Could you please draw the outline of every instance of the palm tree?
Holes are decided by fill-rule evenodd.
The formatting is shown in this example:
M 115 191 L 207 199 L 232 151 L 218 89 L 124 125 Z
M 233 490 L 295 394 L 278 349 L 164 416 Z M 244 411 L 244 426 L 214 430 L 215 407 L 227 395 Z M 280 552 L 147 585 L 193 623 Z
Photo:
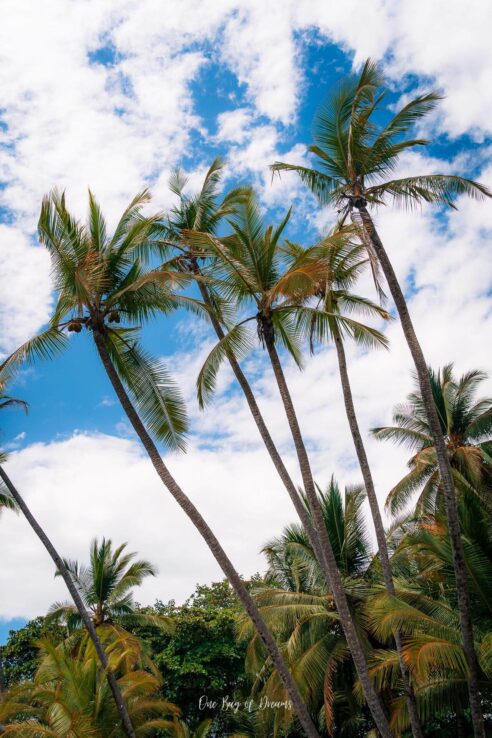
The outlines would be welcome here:
M 344 315 L 355 313 L 388 320 L 390 316 L 383 308 L 366 298 L 356 294 L 351 289 L 367 262 L 363 247 L 354 245 L 349 237 L 346 242 L 335 242 L 327 247 L 323 242 L 304 253 L 315 264 L 321 261 L 324 273 L 328 264 L 327 274 L 315 287 L 314 294 L 318 300 L 318 306 L 322 306 L 321 322 L 317 320 L 316 312 L 308 319 L 312 348 L 315 339 L 331 338 L 335 346 L 346 413 L 369 503 L 378 546 L 378 555 L 387 592 L 394 597 L 395 591 L 384 527 L 370 467 L 355 408 L 347 365 L 344 343 L 345 332 L 343 323 L 338 319 Z M 394 634 L 413 732 L 414 738 L 422 738 L 423 734 L 418 715 L 415 697 L 411 688 L 408 672 L 403 659 L 400 634 Z M 382 334 L 367 325 L 360 323 L 354 326 L 351 337 L 356 343 L 387 346 L 387 341 Z M 301 252 L 300 248 L 290 243 L 289 253 L 296 259 Z M 329 332 L 326 331 L 325 321 L 329 323 Z
M 118 738 L 122 735 L 118 722 L 116 710 L 102 670 L 98 668 L 93 654 L 82 651 L 75 656 L 62 644 L 56 646 L 47 640 L 40 643 L 43 658 L 32 682 L 26 682 L 10 689 L 0 707 L 0 719 L 5 723 L 2 735 L 23 738 L 42 736 L 53 738 Z M 156 731 L 172 726 L 172 719 L 180 712 L 176 706 L 160 698 L 157 694 L 161 684 L 157 676 L 142 670 L 126 671 L 124 667 L 127 645 L 122 648 L 116 641 L 107 646 L 111 667 L 118 675 L 118 684 L 127 705 L 137 736 L 155 735 Z
M 106 673 L 106 677 L 125 733 L 129 738 L 135 738 L 135 732 L 120 689 L 114 674 L 109 665 L 105 651 L 74 584 L 64 563 L 54 546 L 31 512 L 25 501 L 8 476 L 2 465 L 6 460 L 6 455 L 0 451 L 0 508 L 5 507 L 16 511 L 20 510 L 57 567 L 72 597 L 81 619 L 86 627 L 90 638 L 93 643 L 100 662 Z M 13 405 L 19 405 L 27 411 L 27 405 L 24 401 L 8 397 L 8 402 L 1 404 L 0 409 Z M 11 376 L 10 372 L 0 370 L 0 387 L 3 392 Z M 3 669 L 0 661 L 0 693 L 3 693 Z
M 465 494 L 479 494 L 490 513 L 492 506 L 492 398 L 476 399 L 475 395 L 479 385 L 486 379 L 486 373 L 476 370 L 469 371 L 458 379 L 453 372 L 453 364 L 448 364 L 437 372 L 429 368 L 429 377 L 441 427 L 454 477 L 456 491 Z M 389 493 L 386 504 L 393 515 L 402 511 L 416 492 L 420 490 L 416 511 L 418 516 L 442 508 L 442 490 L 436 452 L 418 382 L 415 390 L 408 396 L 405 404 L 397 406 L 393 413 L 393 426 L 380 427 L 372 430 L 373 435 L 380 440 L 390 440 L 406 446 L 414 452 L 408 464 L 410 471 Z
M 300 525 L 290 525 L 276 538 L 266 544 L 262 549 L 269 563 L 264 583 L 253 592 L 268 623 L 282 643 L 302 692 L 312 710 L 318 712 L 330 735 L 359 735 L 362 727 L 368 727 L 367 717 L 352 696 L 356 680 L 356 674 L 348 658 L 349 654 L 331 593 L 327 590 L 321 569 L 304 530 Z M 326 491 L 318 490 L 325 526 L 331 542 L 357 628 L 361 635 L 364 630 L 363 608 L 374 574 L 363 510 L 365 493 L 362 487 L 348 487 L 343 494 L 333 477 Z M 247 662 L 248 671 L 256 678 L 254 686 L 271 699 L 282 699 L 282 691 L 275 674 L 269 674 L 258 648 L 257 638 L 253 637 L 248 647 Z M 363 634 L 365 651 L 373 656 L 369 639 Z M 251 629 L 246 626 L 239 632 L 242 637 L 250 635 Z
M 366 606 L 368 623 L 374 635 L 384 642 L 388 641 L 391 626 L 400 627 L 405 660 L 414 676 L 415 691 L 420 712 L 426 723 L 438 720 L 439 735 L 447 735 L 446 725 L 454 715 L 458 737 L 465 738 L 469 733 L 465 713 L 468 669 L 460 634 L 452 554 L 445 516 L 442 511 L 432 512 L 400 521 L 390 539 L 394 552 L 392 558 L 393 570 L 412 584 L 406 588 L 400 586 L 396 598 L 382 593 L 369 597 Z M 490 685 L 486 683 L 492 676 L 491 647 L 492 639 L 492 603 L 490 585 L 492 578 L 492 540 L 490 530 L 490 513 L 479 496 L 461 496 L 458 501 L 464 555 L 469 578 L 476 645 L 484 693 L 490 701 Z M 378 682 L 390 681 L 395 653 L 385 649 L 379 652 L 373 673 Z M 405 730 L 408 722 L 400 701 L 394 700 L 392 712 L 392 723 L 397 730 Z M 450 735 L 456 735 L 452 726 Z
M 41 242 L 46 246 L 52 258 L 58 292 L 58 300 L 49 328 L 24 345 L 5 362 L 6 367 L 37 355 L 48 356 L 67 345 L 64 328 L 76 333 L 89 331 L 113 389 L 160 479 L 204 539 L 255 625 L 288 691 L 305 732 L 311 738 L 318 738 L 318 734 L 274 640 L 240 577 L 208 524 L 177 483 L 162 459 L 153 437 L 171 448 L 183 448 L 187 425 L 185 409 L 180 396 L 165 367 L 147 355 L 139 345 L 137 324 L 151 316 L 185 304 L 190 309 L 201 310 L 197 301 L 173 291 L 189 282 L 189 276 L 163 265 L 156 269 L 147 268 L 143 260 L 152 253 L 152 242 L 162 235 L 161 216 L 143 217 L 140 211 L 149 198 L 146 192 L 136 197 L 125 211 L 112 236 L 108 236 L 105 220 L 93 195 L 89 193 L 89 215 L 87 227 L 81 224 L 67 210 L 64 197 L 54 192 L 43 200 L 38 229 Z M 120 324 L 123 317 L 126 326 Z
M 187 180 L 178 169 L 173 175 L 170 182 L 170 188 L 179 199 L 179 203 L 173 207 L 168 216 L 164 231 L 165 239 L 157 243 L 158 251 L 163 244 L 172 247 L 178 251 L 177 261 L 180 268 L 194 275 L 204 304 L 207 308 L 205 315 L 210 322 L 219 340 L 224 339 L 228 324 L 223 314 L 224 303 L 210 281 L 203 273 L 204 269 L 210 268 L 210 250 L 203 250 L 195 239 L 192 243 L 187 237 L 187 233 L 195 231 L 215 236 L 218 226 L 224 218 L 234 216 L 239 206 L 251 196 L 251 190 L 247 188 L 237 188 L 229 192 L 220 200 L 218 192 L 223 166 L 220 160 L 216 158 L 207 172 L 200 193 L 191 197 L 186 195 L 185 190 Z M 295 485 L 280 455 L 262 414 L 253 391 L 234 353 L 226 345 L 224 354 L 244 395 L 254 421 L 273 464 L 292 502 L 306 529 L 310 529 L 310 535 L 314 539 L 317 535 L 299 496 Z
M 453 200 L 462 193 L 478 199 L 492 195 L 485 186 L 458 176 L 435 174 L 392 179 L 390 174 L 395 168 L 401 153 L 426 144 L 426 139 L 407 137 L 412 126 L 433 109 L 440 98 L 435 92 L 418 96 L 395 114 L 387 124 L 378 124 L 374 119 L 383 106 L 385 95 L 384 81 L 373 63 L 367 60 L 358 79 L 345 82 L 326 107 L 320 110 L 316 122 L 315 143 L 308 148 L 315 158 L 317 169 L 277 162 L 273 166 L 274 172 L 295 171 L 310 188 L 322 204 L 333 204 L 341 208 L 341 222 L 350 214 L 360 229 L 361 238 L 376 269 L 377 262 L 381 266 L 400 317 L 403 331 L 413 359 L 437 456 L 452 543 L 463 641 L 470 673 L 469 688 L 475 738 L 485 738 L 478 680 L 478 665 L 474 647 L 472 623 L 452 474 L 428 375 L 426 362 L 415 332 L 404 295 L 390 260 L 377 231 L 368 207 L 386 204 L 390 197 L 393 204 L 408 206 L 426 202 L 454 207 Z
M 77 561 L 64 561 L 65 565 L 89 613 L 96 628 L 106 624 L 113 624 L 125 629 L 130 629 L 134 626 L 152 625 L 168 630 L 171 626 L 170 618 L 153 616 L 139 611 L 134 599 L 132 590 L 141 584 L 146 577 L 155 576 L 156 570 L 149 561 L 141 560 L 133 561 L 136 555 L 125 551 L 127 544 L 125 543 L 113 549 L 112 541 L 103 539 L 100 545 L 95 538 L 91 544 L 89 567 L 81 566 Z M 48 614 L 48 620 L 65 622 L 70 630 L 81 627 L 82 623 L 77 609 L 70 603 L 63 602 L 52 605 Z M 56 575 L 61 575 L 57 570 Z
M 280 240 L 290 216 L 290 211 L 276 228 L 264 227 L 256 201 L 252 197 L 240 205 L 236 215 L 230 221 L 233 231 L 232 235 L 220 239 L 192 231 L 186 232 L 186 238 L 217 259 L 213 264 L 213 275 L 219 290 L 231 301 L 235 301 L 240 307 L 254 311 L 230 329 L 209 354 L 197 380 L 199 401 L 203 404 L 213 392 L 218 369 L 229 351 L 237 358 L 249 350 L 253 343 L 253 338 L 246 325 L 253 320 L 256 324 L 257 337 L 267 351 L 280 394 L 296 451 L 304 488 L 313 518 L 306 527 L 312 545 L 318 556 L 329 586 L 333 592 L 345 635 L 364 690 L 364 694 L 376 724 L 384 737 L 391 735 L 383 709 L 370 681 L 363 649 L 354 626 L 331 544 L 324 523 L 307 453 L 294 406 L 276 347 L 280 343 L 300 366 L 301 358 L 299 347 L 300 327 L 315 315 L 319 324 L 330 330 L 329 315 L 310 307 L 297 305 L 293 300 L 314 284 L 318 284 L 320 277 L 320 263 L 315 264 L 303 253 L 289 265 L 284 264 L 284 252 L 279 248 Z M 349 334 L 357 331 L 359 324 L 348 317 L 339 316 L 339 322 Z M 303 524 L 306 518 L 305 511 L 300 513 Z M 345 233 L 333 238 L 345 239 Z M 314 522 L 314 536 L 311 531 Z

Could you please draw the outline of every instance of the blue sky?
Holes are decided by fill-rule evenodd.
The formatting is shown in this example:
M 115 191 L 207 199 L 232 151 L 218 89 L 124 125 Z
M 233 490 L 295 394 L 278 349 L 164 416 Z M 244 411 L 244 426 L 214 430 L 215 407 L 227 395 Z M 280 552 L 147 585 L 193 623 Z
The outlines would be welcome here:
M 312 2 L 274 4 L 270 10 L 255 2 L 183 3 L 179 10 L 174 3 L 128 2 L 120 11 L 86 0 L 77 7 L 66 0 L 52 0 L 46 13 L 26 19 L 27 3 L 2 11 L 4 93 L 0 149 L 0 353 L 6 354 L 46 323 L 52 302 L 48 260 L 36 242 L 35 228 L 41 195 L 53 186 L 66 188 L 69 204 L 82 217 L 85 211 L 87 186 L 92 188 L 113 223 L 127 202 L 144 185 L 154 192 L 153 209 L 164 210 L 173 204 L 165 183 L 176 164 L 189 172 L 191 188 L 198 185 L 207 165 L 219 154 L 228 161 L 226 187 L 241 182 L 254 182 L 267 216 L 277 220 L 293 202 L 294 211 L 289 237 L 309 243 L 328 227 L 333 213 L 322 213 L 293 176 L 272 183 L 268 166 L 275 158 L 302 161 L 316 109 L 344 74 L 352 72 L 369 55 L 379 61 L 389 80 L 389 108 L 412 92 L 438 88 L 447 97 L 425 131 L 436 141 L 430 148 L 402 161 L 402 171 L 455 171 L 491 182 L 491 86 L 484 70 L 490 60 L 483 7 L 463 15 L 458 0 L 446 5 L 449 18 L 422 4 L 416 21 L 402 3 L 379 2 L 361 14 L 352 2 L 343 9 L 318 11 Z M 11 392 L 29 401 L 30 413 L 3 412 L 0 443 L 13 452 L 9 468 L 65 554 L 82 558 L 92 536 L 106 534 L 125 541 L 159 564 L 160 575 L 142 591 L 142 601 L 187 597 L 196 583 L 219 576 L 215 566 L 180 516 L 172 517 L 172 531 L 159 527 L 157 514 L 178 515 L 149 501 L 159 491 L 114 398 L 87 336 L 76 336 L 69 350 L 50 364 L 38 364 L 21 373 Z M 165 356 L 182 386 L 190 411 L 193 432 L 187 457 L 170 459 L 224 536 L 245 575 L 261 567 L 260 545 L 292 518 L 227 371 L 223 373 L 216 408 L 200 415 L 193 396 L 193 383 L 200 361 L 212 343 L 206 327 L 179 313 L 145 329 L 144 342 L 154 354 Z M 483 335 L 490 326 L 490 267 L 485 258 L 492 225 L 491 207 L 464 202 L 458 214 L 380 212 L 378 219 L 408 293 L 425 346 L 433 363 L 455 360 L 459 367 L 484 366 Z M 334 471 L 345 481 L 358 478 L 337 392 L 333 357 L 327 348 L 301 374 L 287 367 L 321 483 Z M 0 641 L 7 625 L 40 613 L 64 591 L 52 577 L 52 567 L 22 522 L 6 514 L 0 520 L 0 587 L 7 603 L 0 605 Z M 390 326 L 391 356 L 352 354 L 353 372 L 365 428 L 387 417 L 393 405 L 409 387 L 410 363 L 396 326 Z M 289 439 L 262 354 L 255 354 L 245 363 L 288 463 L 294 466 Z M 391 458 L 370 444 L 382 496 L 403 469 L 404 455 L 395 450 Z M 22 57 L 15 39 L 21 28 L 32 43 Z M 476 40 L 468 47 L 456 29 L 467 23 Z M 46 44 L 39 46 L 36 24 L 44 29 Z M 33 585 L 26 596 L 23 577 Z M 179 18 L 187 32 L 179 33 Z

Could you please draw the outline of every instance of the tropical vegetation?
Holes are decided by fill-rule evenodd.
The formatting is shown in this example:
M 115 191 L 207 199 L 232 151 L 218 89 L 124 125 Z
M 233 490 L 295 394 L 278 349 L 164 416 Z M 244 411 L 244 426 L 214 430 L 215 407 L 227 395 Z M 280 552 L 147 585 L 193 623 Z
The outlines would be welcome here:
M 374 221 L 375 207 L 426 204 L 454 207 L 457 197 L 491 197 L 485 185 L 449 173 L 397 177 L 400 156 L 429 143 L 413 130 L 440 100 L 436 93 L 422 94 L 391 114 L 385 84 L 376 66 L 368 60 L 358 77 L 346 79 L 317 114 L 309 165 L 273 162 L 273 173 L 295 172 L 323 206 L 334 206 L 333 229 L 314 242 L 298 243 L 288 237 L 292 211 L 288 206 L 275 223 L 268 223 L 258 194 L 246 185 L 223 192 L 224 162 L 213 161 L 197 194 L 191 194 L 184 174 L 178 169 L 169 182 L 175 201 L 169 211 L 150 214 L 150 193 L 144 190 L 132 200 L 111 232 L 95 196 L 89 191 L 87 220 L 78 220 L 69 210 L 64 193 L 54 190 L 43 199 L 38 226 L 39 241 L 50 254 L 57 301 L 47 327 L 8 356 L 0 366 L 0 410 L 28 409 L 26 403 L 6 393 L 18 370 L 32 362 L 53 360 L 81 334 L 88 337 L 117 399 L 162 486 L 189 518 L 224 574 L 224 581 L 199 587 L 184 604 L 158 602 L 143 608 L 135 600 L 135 589 L 157 573 L 152 563 L 107 538 L 91 541 L 88 565 L 61 557 L 6 470 L 7 454 L 0 455 L 0 507 L 23 515 L 48 552 L 71 597 L 11 635 L 0 651 L 0 735 L 88 738 L 128 736 L 321 738 L 468 736 L 484 738 L 492 732 L 492 399 L 476 395 L 487 374 L 472 366 L 460 378 L 446 356 L 442 368 L 429 366 L 418 341 L 404 293 Z M 185 452 L 190 428 L 183 396 L 166 365 L 143 348 L 146 326 L 179 310 L 187 321 L 209 323 L 216 338 L 197 375 L 196 392 L 200 407 L 213 403 L 221 365 L 230 365 L 266 450 L 298 517 L 264 545 L 265 571 L 245 582 L 203 515 L 177 481 L 161 451 Z M 415 366 L 415 390 L 394 411 L 392 424 L 372 428 L 371 438 L 396 443 L 409 450 L 408 471 L 389 491 L 377 489 L 350 379 L 350 342 L 360 351 L 391 350 L 384 327 L 396 316 L 386 302 L 389 291 Z M 333 476 L 325 489 L 315 479 L 313 455 L 291 391 L 290 373 L 327 344 L 339 375 L 341 396 L 362 482 L 345 488 Z M 254 351 L 266 361 L 295 454 L 297 472 L 272 436 L 244 361 Z M 379 502 L 384 491 L 390 524 L 386 525 Z M 381 405 L 381 423 L 389 409 Z

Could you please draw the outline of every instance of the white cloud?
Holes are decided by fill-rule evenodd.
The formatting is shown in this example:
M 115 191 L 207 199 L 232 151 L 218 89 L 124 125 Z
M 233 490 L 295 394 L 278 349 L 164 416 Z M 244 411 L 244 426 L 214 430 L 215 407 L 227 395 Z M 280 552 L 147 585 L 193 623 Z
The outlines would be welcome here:
M 34 445 L 11 456 L 7 469 L 36 516 L 60 552 L 65 556 L 82 560 L 86 559 L 91 536 L 111 537 L 116 544 L 128 540 L 130 548 L 157 565 L 160 575 L 144 584 L 138 596 L 142 602 L 151 602 L 156 598 L 182 600 L 191 594 L 197 582 L 221 578 L 221 573 L 204 543 L 160 482 L 151 465 L 135 442 L 102 435 L 78 435 L 65 441 Z M 189 456 L 170 456 L 166 461 L 182 486 L 204 514 L 239 570 L 246 575 L 254 573 L 261 565 L 258 549 L 272 533 L 270 522 L 273 518 L 286 523 L 293 515 L 282 495 L 274 470 L 265 465 L 262 450 L 248 450 L 221 457 L 208 450 L 192 450 Z M 0 568 L 0 587 L 9 596 L 2 599 L 1 616 L 8 618 L 19 616 L 30 617 L 45 611 L 54 600 L 65 597 L 63 583 L 53 579 L 53 564 L 23 518 L 5 512 L 0 522 L 0 559 L 10 564 Z
M 492 11 L 485 2 L 466 7 L 460 0 L 412 3 L 386 1 L 330 3 L 288 0 L 271 5 L 233 0 L 166 0 L 82 1 L 52 0 L 36 4 L 22 0 L 1 10 L 0 45 L 2 108 L 7 130 L 0 130 L 1 207 L 8 209 L 12 224 L 0 226 L 0 334 L 3 350 L 14 347 L 46 321 L 51 303 L 48 256 L 32 240 L 40 198 L 51 186 L 68 187 L 70 204 L 82 215 L 86 207 L 86 188 L 90 184 L 112 221 L 133 193 L 150 182 L 156 194 L 155 209 L 169 206 L 168 175 L 189 149 L 190 133 L 203 127 L 195 112 L 191 84 L 211 61 L 227 66 L 247 91 L 238 108 L 218 116 L 218 136 L 229 145 L 229 170 L 257 184 L 264 206 L 277 209 L 297 200 L 297 217 L 325 228 L 333 213 L 318 212 L 294 175 L 270 182 L 268 167 L 278 153 L 302 102 L 302 65 L 299 36 L 314 30 L 355 54 L 356 65 L 369 55 L 381 60 L 395 83 L 412 71 L 426 88 L 437 86 L 447 94 L 439 123 L 444 134 L 470 132 L 478 138 L 491 130 L 492 94 L 488 14 Z M 216 578 L 220 573 L 193 530 L 161 487 L 125 421 L 115 428 L 120 437 L 86 435 L 29 446 L 13 454 L 8 469 L 64 555 L 84 559 L 92 535 L 124 540 L 159 566 L 160 576 L 142 589 L 141 601 L 186 597 L 198 582 Z M 430 208 L 408 214 L 382 208 L 375 218 L 402 282 L 416 287 L 410 306 L 426 355 L 435 366 L 454 359 L 458 371 L 485 364 L 484 339 L 491 329 L 489 238 L 492 230 L 492 206 L 463 199 L 459 211 L 439 220 Z M 180 358 L 180 378 L 190 403 L 195 436 L 189 454 L 168 460 L 179 481 L 206 514 L 240 571 L 247 575 L 263 565 L 256 552 L 293 515 L 240 395 L 230 392 L 232 376 L 226 368 L 220 375 L 218 400 L 205 414 L 199 414 L 191 396 L 199 362 L 212 340 L 204 329 L 200 354 Z M 334 353 L 326 348 L 300 372 L 290 365 L 287 372 L 319 481 L 324 485 L 333 471 L 346 481 L 359 480 L 343 410 Z M 0 560 L 10 563 L 0 569 L 3 616 L 35 615 L 64 594 L 60 580 L 51 579 L 52 565 L 22 519 L 6 513 L 0 522 Z M 350 373 L 363 430 L 390 419 L 391 408 L 411 388 L 411 363 L 397 321 L 387 329 L 392 351 L 365 354 L 349 347 Z M 265 357 L 257 353 L 246 362 L 268 422 L 298 482 L 289 436 Z M 406 452 L 367 441 L 380 499 L 403 472 Z M 476 165 L 471 156 L 490 161 L 490 150 L 485 147 L 448 163 L 417 155 L 403 159 L 401 171 L 451 169 L 462 172 Z M 115 60 L 108 66 L 89 62 L 88 53 L 110 45 Z M 304 148 L 296 145 L 281 158 L 302 163 Z M 204 174 L 202 165 L 190 173 L 190 187 Z M 491 184 L 492 170 L 485 168 L 482 180 Z

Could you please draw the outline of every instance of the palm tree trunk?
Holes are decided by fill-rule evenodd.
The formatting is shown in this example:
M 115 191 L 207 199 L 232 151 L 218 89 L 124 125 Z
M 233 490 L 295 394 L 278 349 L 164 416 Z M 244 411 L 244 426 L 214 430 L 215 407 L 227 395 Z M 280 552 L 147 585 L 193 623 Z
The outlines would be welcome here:
M 278 451 L 265 422 L 251 387 L 239 364 L 233 354 L 228 351 L 227 356 L 229 363 L 246 400 L 252 416 L 267 451 L 278 474 L 290 498 L 307 534 L 317 559 L 322 567 L 323 554 L 320 541 L 307 510 L 285 465 Z M 211 296 L 205 284 L 198 280 L 198 286 L 204 303 L 207 307 L 210 321 L 219 340 L 223 339 L 225 334 L 217 317 Z M 196 276 L 200 276 L 199 267 L 195 264 L 193 270 Z
M 27 521 L 47 551 L 64 581 L 92 641 L 101 664 L 106 673 L 106 677 L 113 696 L 125 735 L 129 738 L 137 738 L 116 678 L 108 663 L 108 659 L 91 619 L 86 609 L 63 560 L 40 525 L 32 514 L 29 508 L 1 465 L 0 466 L 0 476 L 12 495 Z
M 413 326 L 406 301 L 392 265 L 363 200 L 359 199 L 356 204 L 365 232 L 370 239 L 380 263 L 400 317 L 402 328 L 416 368 L 422 398 L 435 448 L 442 485 L 451 544 L 456 582 L 458 606 L 464 651 L 469 671 L 468 687 L 473 728 L 475 738 L 486 738 L 479 686 L 479 666 L 474 646 L 473 627 L 464 553 L 461 539 L 460 526 L 452 472 L 442 431 L 432 392 L 427 365 Z
M 317 496 L 308 456 L 301 433 L 294 406 L 274 343 L 273 332 L 268 326 L 264 332 L 265 342 L 295 446 L 304 486 L 314 521 L 315 528 L 323 549 L 322 565 L 333 595 L 347 643 L 359 677 L 366 701 L 377 728 L 383 738 L 392 738 L 392 733 L 381 703 L 371 681 L 363 648 L 355 628 L 340 574 L 326 528 L 322 510 Z
M 235 592 L 253 623 L 290 698 L 299 720 L 308 738 L 320 738 L 316 728 L 303 701 L 293 677 L 290 673 L 273 637 L 266 625 L 254 601 L 217 538 L 203 517 L 177 483 L 164 463 L 155 444 L 145 428 L 127 394 L 112 363 L 103 334 L 94 329 L 93 335 L 98 352 L 109 379 L 121 405 L 147 453 L 160 479 L 204 539 L 218 564 L 231 584 Z
M 338 359 L 339 369 L 346 413 L 352 437 L 364 482 L 375 530 L 378 547 L 378 555 L 380 562 L 387 593 L 391 596 L 395 597 L 395 591 L 387 545 L 385 532 L 372 475 L 356 415 L 348 372 L 343 341 L 340 335 L 336 333 L 334 339 Z M 394 636 L 410 720 L 412 731 L 414 738 L 423 738 L 423 734 L 419 719 L 414 691 L 410 683 L 408 668 L 404 662 L 402 652 L 402 642 L 400 633 L 395 631 Z
M 465 715 L 462 707 L 459 703 L 456 708 L 456 738 L 467 738 L 467 725 Z

